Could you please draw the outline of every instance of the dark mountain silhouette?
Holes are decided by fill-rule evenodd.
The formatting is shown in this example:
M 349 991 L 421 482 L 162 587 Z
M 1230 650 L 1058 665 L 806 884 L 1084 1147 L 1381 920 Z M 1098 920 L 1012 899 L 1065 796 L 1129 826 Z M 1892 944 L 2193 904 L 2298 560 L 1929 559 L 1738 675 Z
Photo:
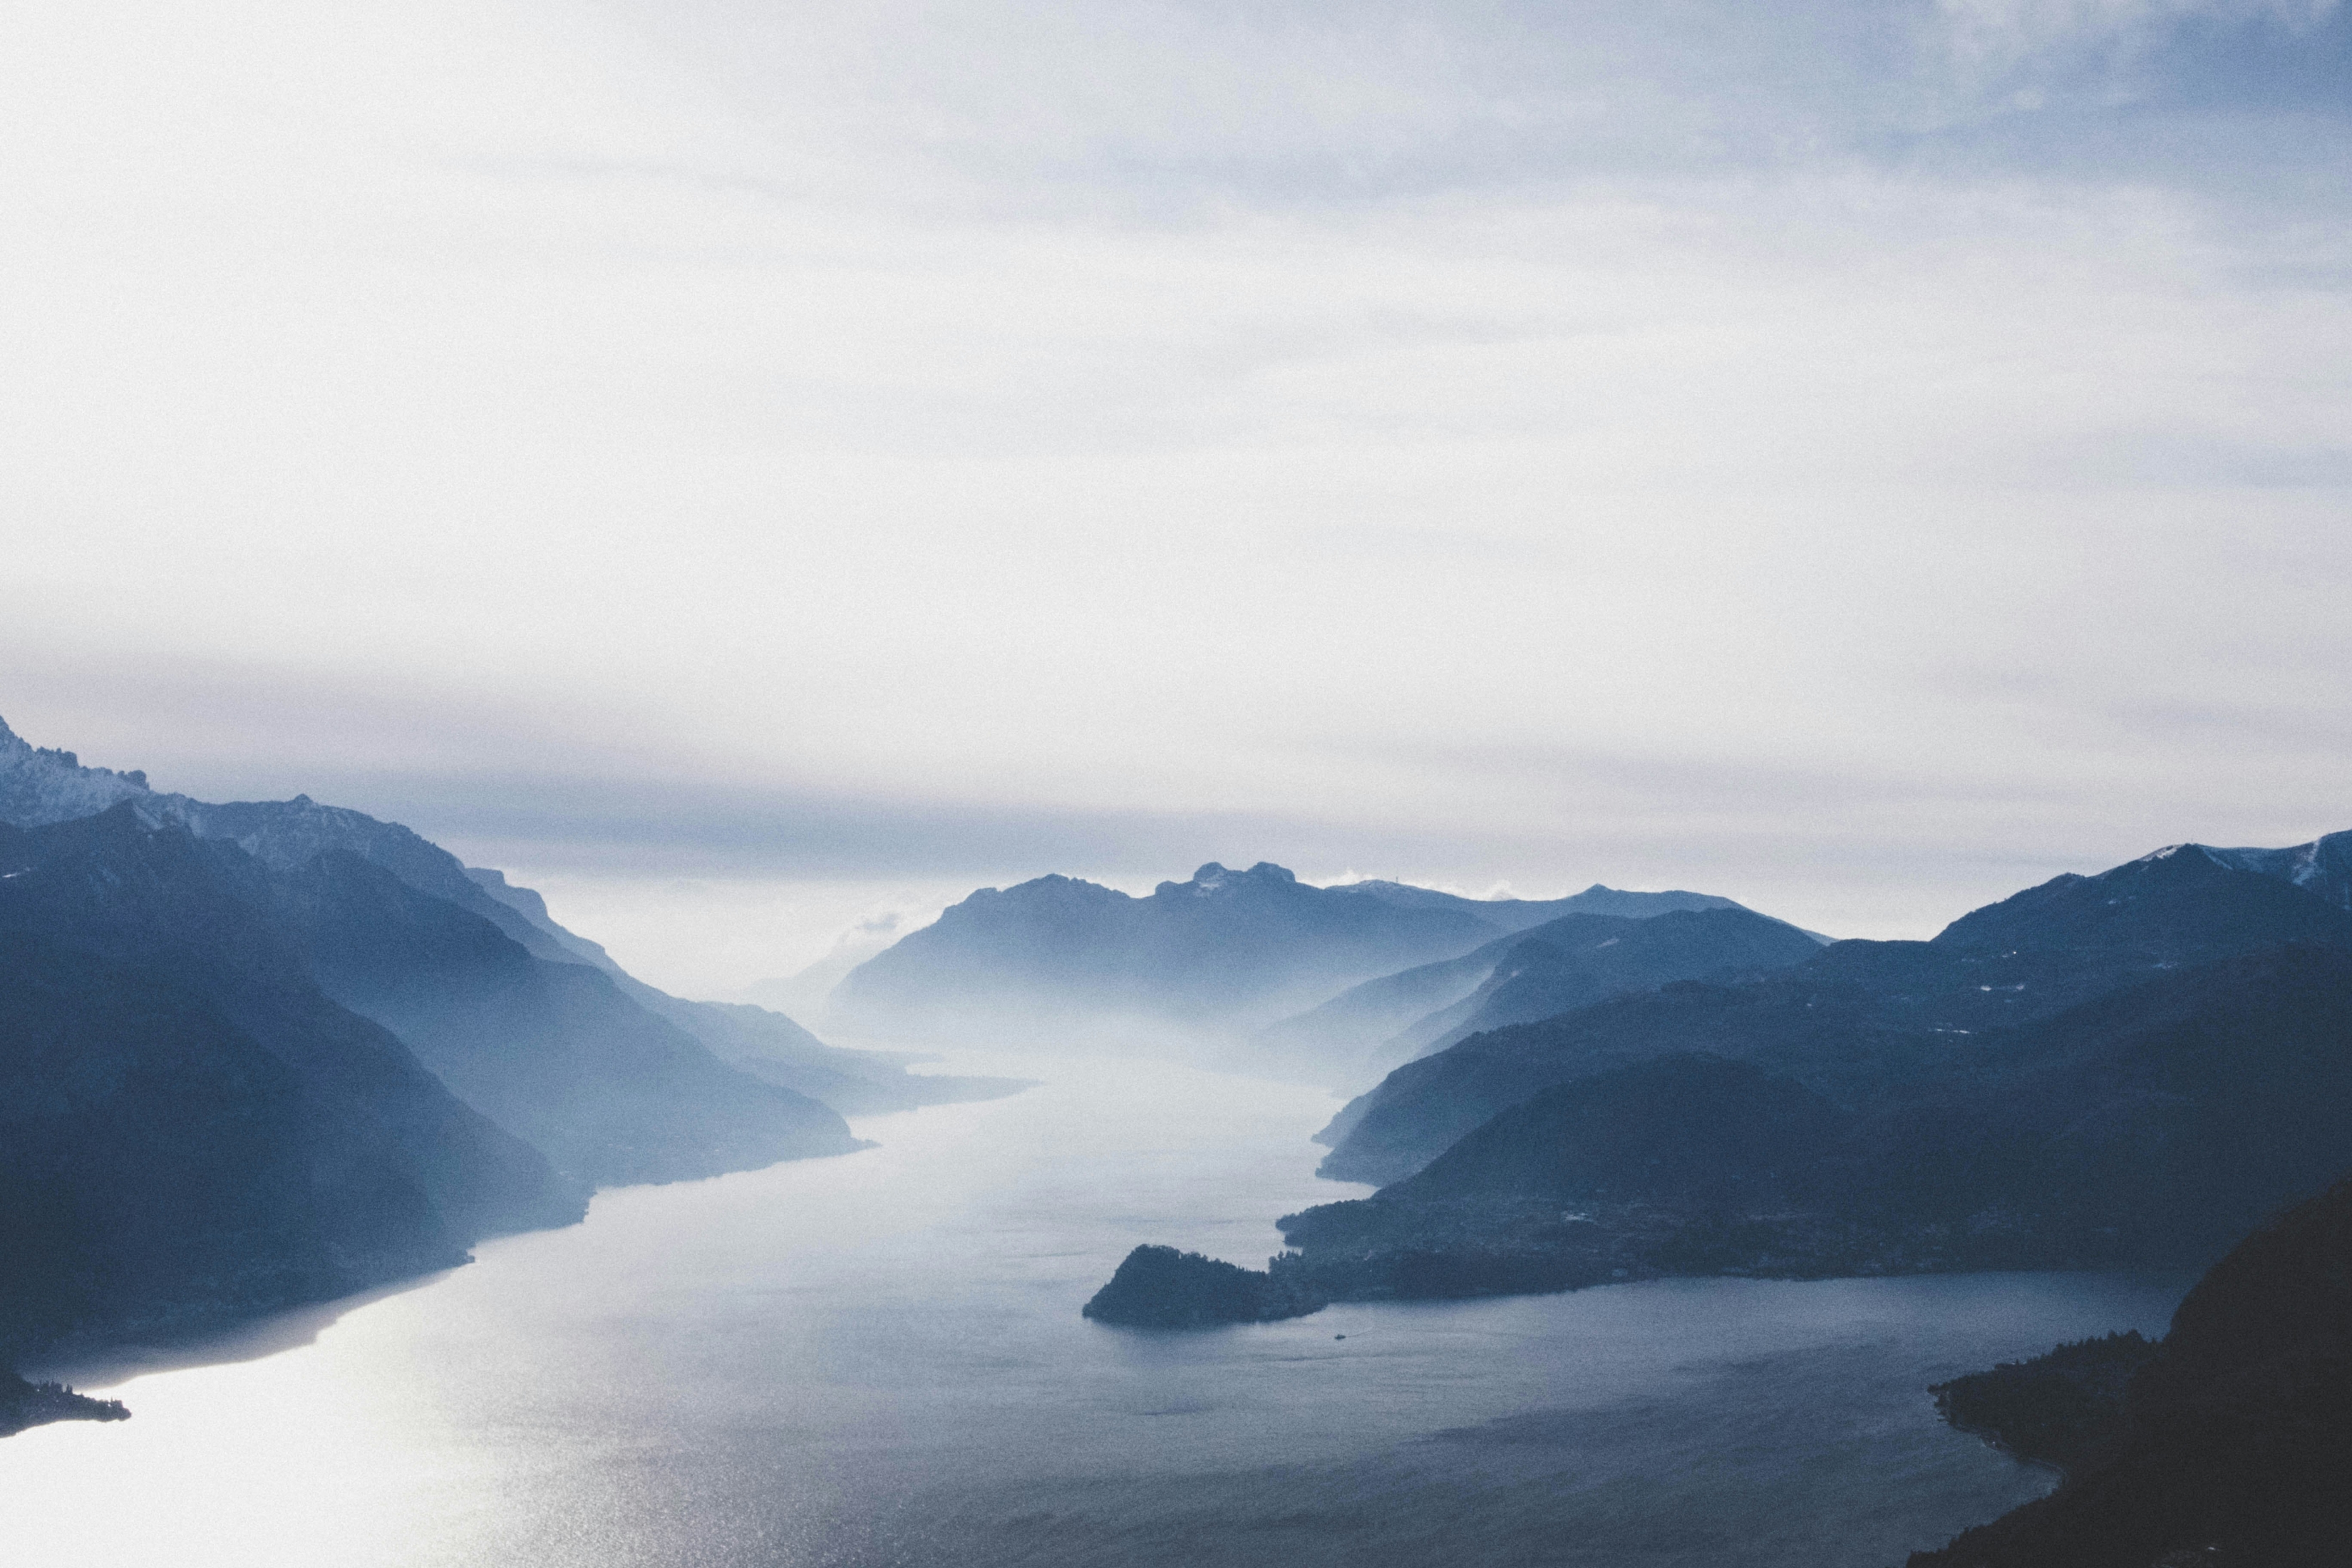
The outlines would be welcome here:
M 290 872 L 328 853 L 342 852 L 389 872 L 408 886 L 488 922 L 537 960 L 601 969 L 626 998 L 772 1085 L 796 1091 L 853 1114 L 1002 1094 L 1020 1086 L 1007 1081 L 908 1074 L 905 1057 L 831 1047 L 782 1015 L 764 1009 L 698 1003 L 672 997 L 627 975 L 600 945 L 560 926 L 536 891 L 510 885 L 500 872 L 468 868 L 412 829 L 299 795 L 290 801 L 212 804 L 150 789 L 143 773 L 82 767 L 73 752 L 33 748 L 0 723 L 0 822 L 32 827 L 87 816 L 121 801 L 133 801 L 151 820 L 178 822 L 200 838 L 233 842 L 273 871 Z
M 2291 941 L 2352 950 L 2352 914 L 2281 879 L 2235 868 L 2197 850 L 2164 852 L 2094 877 L 2063 877 L 1958 920 L 1930 942 L 1838 942 L 1797 965 L 1743 984 L 1675 984 L 1529 1024 L 1491 1030 L 1400 1068 L 1340 1113 L 1324 1174 L 1384 1184 L 1412 1173 L 1482 1121 L 1551 1086 L 1650 1057 L 1694 1050 L 1759 1063 L 1845 1104 L 1858 1104 L 1941 1076 L 1966 1075 L 2000 1033 L 2182 967 Z
M 1403 908 L 1449 910 L 1473 914 L 1507 932 L 1525 931 L 1569 914 L 1580 913 L 1638 919 L 1675 911 L 1740 908 L 1730 899 L 1683 890 L 1633 891 L 1612 889 L 1597 883 L 1579 893 L 1551 900 L 1475 899 L 1382 879 L 1335 885 L 1327 891 L 1374 899 Z
M 330 1000 L 268 913 L 268 873 L 244 852 L 143 822 L 127 803 L 93 817 L 29 832 L 0 826 L 0 1047 L 1 1184 L 0 1333 L 14 1348 L 66 1335 L 151 1331 L 327 1296 L 462 1261 L 472 1240 L 502 1231 L 571 1222 L 584 1211 L 585 1187 L 560 1177 L 540 1152 L 460 1101 L 391 1033 Z
M 310 971 L 329 995 L 394 1031 L 464 1100 L 545 1152 L 560 1169 L 597 1185 L 695 1178 L 857 1147 L 837 1114 L 818 1101 L 751 1077 L 718 1059 L 701 1042 L 630 1000 L 605 973 L 583 965 L 538 960 L 488 922 L 344 850 L 327 850 L 274 879 L 274 914 L 300 942 Z
M 833 993 L 835 1013 L 863 1025 L 900 1029 L 951 1029 L 978 1024 L 1013 1027 L 1032 1035 L 1112 1016 L 1166 1026 L 1226 1031 L 1256 1027 L 1368 976 L 1465 952 L 1498 934 L 1497 926 L 1460 907 L 1417 907 L 1361 891 L 1314 888 L 1270 863 L 1235 872 L 1212 862 L 1185 882 L 1163 882 L 1147 899 L 1056 875 L 1003 889 L 982 889 L 852 972 Z
M 1349 1176 L 1388 1166 L 1390 1179 L 1371 1198 L 1321 1205 L 1282 1219 L 1289 1276 L 1332 1299 L 1532 1291 L 1664 1274 L 1732 1272 L 1802 1277 L 1979 1268 L 2202 1268 L 2263 1215 L 2352 1170 L 2352 914 L 2302 887 L 2196 850 L 2173 850 L 2091 878 L 2063 877 L 1958 921 L 1932 943 L 1838 942 L 1794 968 L 1740 984 L 1680 983 L 1480 1036 L 1394 1072 L 1362 1105 L 1326 1165 Z
M 1415 1174 L 1364 1200 L 1319 1206 L 1280 1221 L 1288 1243 L 1304 1251 L 1305 1276 L 1331 1295 L 1396 1293 L 1408 1263 L 1424 1282 L 1454 1272 L 1494 1289 L 1546 1289 L 1625 1274 L 1734 1271 L 1801 1276 L 1958 1268 L 2196 1268 L 2207 1264 L 2263 1215 L 2352 1170 L 2352 952 L 2291 943 L 2163 975 L 2003 1033 L 1958 1072 L 1926 1073 L 1903 1089 L 1845 1105 L 1758 1064 L 1683 1053 L 1650 1058 L 1554 1086 L 1486 1121 Z
M 171 1333 L 457 1263 L 480 1237 L 578 1219 L 593 1184 L 695 1177 L 857 1147 L 836 1113 L 815 1100 L 730 1067 L 657 1009 L 688 1008 L 622 975 L 598 949 L 554 925 L 535 896 L 466 868 L 406 828 L 303 799 L 217 806 L 150 790 L 142 775 L 81 768 L 70 753 L 34 751 L 0 728 L 0 807 L 32 826 L 0 826 L 0 1356 L 61 1341 Z M 730 1036 L 763 1044 L 784 1067 L 822 1065 L 845 1083 L 905 1076 L 900 1061 L 832 1051 L 781 1017 L 746 1007 L 719 1014 Z
M 1423 1045 L 1410 1032 L 1422 1055 L 1443 1049 L 1475 1033 L 1554 1016 L 1612 996 L 1702 977 L 1729 982 L 1788 967 L 1818 954 L 1822 944 L 1797 928 L 1741 908 L 1669 912 L 1607 931 L 1559 921 L 1534 929 L 1508 952 L 1484 983 L 1462 1002 L 1424 1022 L 1435 1034 Z
M 1267 1027 L 1256 1043 L 1269 1056 L 1323 1061 L 1336 1067 L 1382 1071 L 1483 1030 L 1549 1016 L 1628 990 L 1703 976 L 1734 977 L 1794 963 L 1820 950 L 1816 938 L 1719 899 L 1702 913 L 1679 905 L 1689 894 L 1620 894 L 1596 889 L 1615 900 L 1674 900 L 1634 917 L 1576 911 L 1483 944 L 1466 954 L 1359 984 L 1311 1010 Z
M 1910 1568 L 2165 1568 L 2189 1563 L 2223 1568 L 2330 1568 L 2352 1560 L 2352 1182 L 2296 1205 L 2249 1237 L 2212 1268 L 2183 1300 L 2165 1338 L 2131 1377 L 2121 1400 L 2095 1402 L 2063 1431 L 2069 1473 L 2058 1491 L 1962 1535 L 1943 1550 L 1913 1555 Z M 2050 1401 L 2036 1397 L 2069 1346 L 2041 1360 L 1980 1375 L 1976 1405 L 1990 1415 L 1990 1435 L 2016 1447 L 2042 1437 Z
M 829 1045 L 781 1012 L 751 1005 L 693 1001 L 674 997 L 627 974 L 601 946 L 555 922 L 539 893 L 512 885 L 498 871 L 466 868 L 464 874 L 495 902 L 518 914 L 538 939 L 556 945 L 552 954 L 530 942 L 523 943 L 540 956 L 583 961 L 604 973 L 620 991 L 641 1007 L 695 1037 L 723 1060 L 767 1082 L 817 1100 L 843 1114 L 861 1115 L 1003 1096 L 1024 1086 L 1021 1079 L 908 1073 L 911 1055 L 845 1048 Z
M 234 985 L 262 964 L 394 1033 L 467 1103 L 541 1149 L 568 1175 L 593 1184 L 680 1179 L 856 1147 L 838 1117 L 822 1105 L 725 1067 L 692 1038 L 643 1012 L 593 969 L 537 960 L 490 925 L 352 854 L 331 849 L 278 872 L 228 842 L 194 839 L 180 823 L 150 824 L 129 800 L 99 816 L 31 831 L 4 830 L 14 853 L 56 875 L 20 879 L 25 888 L 57 891 L 41 916 L 92 950 L 137 961 L 167 954 L 210 984 Z
M 2192 845 L 2169 847 L 2093 877 L 2065 875 L 1963 916 L 1933 939 L 1937 946 L 1949 949 L 2079 951 L 2143 955 L 2152 963 L 2179 962 L 2184 955 L 2286 941 L 2338 941 L 2348 927 L 2346 909 L 2282 879 L 2233 866 L 2209 850 Z

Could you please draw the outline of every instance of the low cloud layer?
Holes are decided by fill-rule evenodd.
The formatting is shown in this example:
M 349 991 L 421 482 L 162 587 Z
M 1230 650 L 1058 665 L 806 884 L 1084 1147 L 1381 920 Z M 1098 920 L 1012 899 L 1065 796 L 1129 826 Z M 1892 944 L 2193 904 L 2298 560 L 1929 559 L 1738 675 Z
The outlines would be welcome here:
M 0 62 L 0 181 L 13 375 L 0 393 L 11 614 L 0 638 L 0 710 L 25 733 L 200 793 L 341 797 L 583 889 L 709 878 L 937 889 L 1058 868 L 1139 886 L 1214 857 L 1561 890 L 1591 879 L 1709 886 L 1831 930 L 1915 932 L 2042 870 L 2091 866 L 2180 837 L 2277 843 L 2344 825 L 2350 363 L 2352 13 L 2300 0 L 1979 0 L 1876 5 L 1136 7 L 945 0 L 916 8 L 600 5 L 84 7 L 9 18 Z

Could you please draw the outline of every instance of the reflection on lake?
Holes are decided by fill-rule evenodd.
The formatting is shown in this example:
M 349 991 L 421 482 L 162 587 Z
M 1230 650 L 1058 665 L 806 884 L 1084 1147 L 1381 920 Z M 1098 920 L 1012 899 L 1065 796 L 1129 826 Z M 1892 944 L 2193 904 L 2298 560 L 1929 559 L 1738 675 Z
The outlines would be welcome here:
M 0 1444 L 14 1562 L 138 1565 L 576 1565 L 1217 1563 L 1885 1564 L 2039 1493 L 2048 1479 L 1940 1426 L 1923 1390 L 1928 1382 L 2114 1328 L 2159 1332 L 2185 1282 L 2081 1275 L 1976 1276 L 1884 1281 L 1648 1283 L 1548 1298 L 1330 1309 L 1308 1319 L 1189 1335 L 1151 1335 L 1086 1323 L 1077 1310 L 1137 1240 L 1169 1241 L 1255 1265 L 1278 1245 L 1274 1215 L 1363 1190 L 1313 1181 L 1310 1133 L 1335 1108 L 1325 1093 L 1157 1065 L 968 1059 L 953 1068 L 1047 1079 L 1018 1098 L 862 1121 L 878 1150 L 709 1182 L 603 1194 L 585 1226 L 487 1244 L 478 1264 L 368 1301 L 263 1326 L 216 1351 L 229 1364 L 65 1369 L 82 1389 L 125 1397 L 132 1422 L 43 1428 Z

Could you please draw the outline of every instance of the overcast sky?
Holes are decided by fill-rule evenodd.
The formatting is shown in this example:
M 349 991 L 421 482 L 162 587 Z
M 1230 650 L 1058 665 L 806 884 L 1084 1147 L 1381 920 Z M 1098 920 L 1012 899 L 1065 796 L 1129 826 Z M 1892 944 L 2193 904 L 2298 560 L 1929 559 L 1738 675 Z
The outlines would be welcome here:
M 530 881 L 650 977 L 706 993 L 798 968 L 849 925 L 1055 868 L 1140 889 L 1210 858 L 1554 895 L 1591 882 L 1706 889 L 1839 934 L 1922 935 L 1990 896 L 2181 839 L 2283 844 L 2352 825 L 2352 15 L 2321 0 L 1943 0 L 1939 3 L 765 4 L 717 0 L 126 5 L 87 0 L 0 19 L 0 514 L 6 518 L 0 711 L 24 735 L 207 797 L 310 794 L 391 816 Z

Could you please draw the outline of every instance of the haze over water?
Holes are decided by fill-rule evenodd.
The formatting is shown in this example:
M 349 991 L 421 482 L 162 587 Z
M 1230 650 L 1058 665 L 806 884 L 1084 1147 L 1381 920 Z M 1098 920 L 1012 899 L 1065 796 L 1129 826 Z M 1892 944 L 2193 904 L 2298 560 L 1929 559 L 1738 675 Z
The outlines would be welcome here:
M 695 1184 L 604 1192 L 584 1226 L 488 1243 L 476 1264 L 335 1316 L 306 1344 L 299 1318 L 213 1352 L 259 1358 L 167 1371 L 68 1370 L 85 1390 L 120 1392 L 136 1414 L 128 1425 L 47 1426 L 0 1446 L 16 1562 L 132 1565 L 590 1565 L 1546 1563 L 1607 1564 L 1887 1564 L 2041 1492 L 2049 1479 L 1941 1426 L 1924 1390 L 1929 1382 L 2115 1328 L 2160 1331 L 2185 1283 L 2082 1274 L 1820 1281 L 1670 1280 L 1544 1298 L 1336 1307 L 1297 1321 L 1172 1336 L 1102 1328 L 1077 1310 L 1133 1243 L 1166 1240 L 1252 1264 L 1279 1246 L 1274 1215 L 1361 1191 L 1311 1178 L 1328 1094 L 1153 1063 L 971 1060 L 957 1070 L 1023 1071 L 1049 1081 L 1013 1099 L 867 1121 L 877 1150 Z

